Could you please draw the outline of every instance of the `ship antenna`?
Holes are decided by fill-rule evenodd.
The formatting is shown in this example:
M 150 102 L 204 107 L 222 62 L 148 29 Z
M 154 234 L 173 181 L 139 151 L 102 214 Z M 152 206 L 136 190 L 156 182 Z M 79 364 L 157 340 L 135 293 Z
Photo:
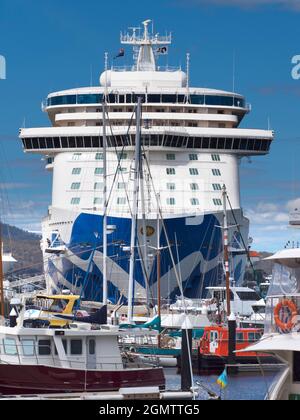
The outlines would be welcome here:
M 187 53 L 186 57 L 187 61 L 187 78 L 186 89 L 187 87 L 186 96 L 186 103 L 190 103 L 190 53 Z
M 236 76 L 236 53 L 234 50 L 233 55 L 233 93 L 235 92 Z

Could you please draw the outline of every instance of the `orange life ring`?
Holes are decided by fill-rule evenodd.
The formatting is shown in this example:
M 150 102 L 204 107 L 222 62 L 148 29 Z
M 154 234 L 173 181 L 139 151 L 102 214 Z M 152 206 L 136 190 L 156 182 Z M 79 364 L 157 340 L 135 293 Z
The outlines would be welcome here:
M 296 324 L 296 322 L 298 314 L 298 310 L 296 305 L 293 301 L 286 299 L 285 299 L 277 305 L 274 311 L 274 317 L 276 325 L 282 330 L 287 331 L 291 331 Z M 281 310 L 286 307 L 290 309 L 291 314 L 289 318 L 289 321 L 285 323 L 280 319 L 280 314 Z

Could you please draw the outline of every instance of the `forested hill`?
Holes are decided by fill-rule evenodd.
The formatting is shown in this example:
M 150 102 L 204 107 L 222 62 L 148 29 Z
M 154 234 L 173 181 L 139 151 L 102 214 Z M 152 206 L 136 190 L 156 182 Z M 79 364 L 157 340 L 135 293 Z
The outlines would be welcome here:
M 4 252 L 11 252 L 14 258 L 18 261 L 14 267 L 14 271 L 16 275 L 38 275 L 43 273 L 42 254 L 40 244 L 41 237 L 37 234 L 25 231 L 16 227 L 5 224 L 1 224 L 3 242 L 4 244 Z

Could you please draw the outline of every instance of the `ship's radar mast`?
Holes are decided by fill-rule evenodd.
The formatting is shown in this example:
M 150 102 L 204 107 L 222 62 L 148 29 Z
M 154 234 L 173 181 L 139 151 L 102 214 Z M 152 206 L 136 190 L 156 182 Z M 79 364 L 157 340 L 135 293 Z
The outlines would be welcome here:
M 171 34 L 164 36 L 159 36 L 159 34 L 154 34 L 149 31 L 149 24 L 153 21 L 149 20 L 143 21 L 144 29 L 144 33 L 137 35 L 137 28 L 131 28 L 132 33 L 121 34 L 121 44 L 127 45 L 131 45 L 135 48 L 139 48 L 139 50 L 136 61 L 136 71 L 156 71 L 156 66 L 155 53 L 154 48 L 156 47 L 170 45 L 172 41 L 172 36 Z

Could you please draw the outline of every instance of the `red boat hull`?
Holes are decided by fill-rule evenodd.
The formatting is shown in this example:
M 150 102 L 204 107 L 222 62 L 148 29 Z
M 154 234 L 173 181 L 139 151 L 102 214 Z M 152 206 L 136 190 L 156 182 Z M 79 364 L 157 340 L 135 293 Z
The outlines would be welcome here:
M 23 365 L 0 365 L 0 394 L 5 395 L 21 395 L 61 393 L 90 392 L 97 392 L 116 391 L 122 388 L 158 386 L 161 390 L 165 388 L 165 379 L 163 369 L 159 368 L 139 369 L 129 369 L 117 371 L 84 371 L 78 370 L 54 368 L 45 366 Z

